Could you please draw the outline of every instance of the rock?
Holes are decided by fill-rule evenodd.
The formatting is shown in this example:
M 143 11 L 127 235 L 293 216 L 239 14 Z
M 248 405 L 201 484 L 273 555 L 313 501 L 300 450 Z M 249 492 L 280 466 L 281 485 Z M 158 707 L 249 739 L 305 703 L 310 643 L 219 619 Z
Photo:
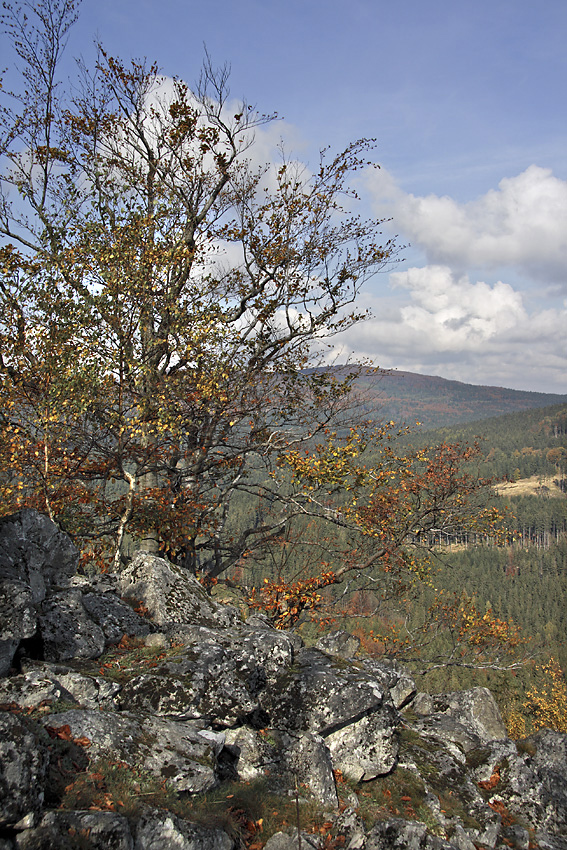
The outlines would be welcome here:
M 353 771 L 359 779 L 369 779 L 388 772 L 394 766 L 397 753 L 396 729 L 398 717 L 384 682 L 372 677 L 357 665 L 338 659 L 333 659 L 315 649 L 307 649 L 298 654 L 296 663 L 297 667 L 276 678 L 260 695 L 260 703 L 269 718 L 271 726 L 288 730 L 306 730 L 322 735 L 330 749 L 335 767 L 350 775 Z M 359 759 L 365 763 L 359 770 Z
M 76 571 L 78 562 L 78 551 L 67 535 L 63 534 L 49 519 L 35 511 L 26 509 L 14 514 L 0 519 L 0 676 L 8 673 L 20 642 L 33 636 L 36 632 L 37 618 L 36 605 L 43 601 L 51 588 L 65 584 Z
M 37 617 L 31 591 L 23 582 L 7 579 L 0 579 L 0 676 L 6 676 L 11 669 L 12 663 L 21 640 L 33 637 L 37 627 Z
M 333 763 L 348 778 L 356 782 L 367 781 L 390 772 L 396 763 L 398 752 L 398 742 L 395 732 L 397 725 L 397 714 L 393 706 L 385 705 L 381 710 L 363 717 L 327 735 L 325 739 L 330 751 Z
M 258 708 L 258 701 L 252 696 L 256 682 L 252 679 L 247 680 L 239 671 L 230 655 L 220 646 L 204 642 L 197 651 L 184 648 L 177 655 L 162 662 L 151 672 L 133 678 L 123 686 L 119 699 L 121 707 L 161 716 L 165 715 L 185 720 L 203 719 L 207 724 L 228 727 L 241 723 Z
M 123 635 L 134 636 L 144 636 L 149 634 L 151 630 L 150 624 L 117 596 L 112 593 L 101 594 L 91 593 L 82 594 L 82 603 L 89 617 L 102 629 L 107 644 L 118 643 Z
M 531 827 L 545 834 L 558 835 L 567 835 L 567 734 L 552 731 L 544 728 L 521 742 L 520 752 L 516 758 L 510 757 L 502 767 L 502 784 L 495 789 L 499 793 L 510 811 L 525 819 Z
M 271 836 L 264 846 L 264 850 L 297 850 L 298 845 L 296 838 L 295 840 L 288 834 L 282 832 L 278 832 Z
M 120 590 L 123 598 L 142 604 L 155 624 L 161 627 L 172 626 L 176 624 L 203 625 L 213 627 L 229 626 L 238 622 L 239 618 L 235 609 L 214 602 L 207 594 L 196 578 L 180 567 L 154 555 L 138 553 L 120 576 Z
M 120 685 L 100 677 L 84 675 L 67 666 L 34 661 L 23 665 L 24 670 L 22 674 L 0 681 L 0 703 L 15 703 L 19 706 L 26 707 L 51 704 L 58 702 L 76 703 L 88 708 L 115 707 L 115 698 L 120 689 Z
M 8 675 L 10 673 L 15 655 L 20 642 L 19 636 L 17 639 L 0 640 L 0 677 Z M 0 588 L 0 597 L 3 591 Z M 0 599 L 0 606 L 2 603 Z
M 356 811 L 354 807 L 349 807 L 340 812 L 335 821 L 334 828 L 337 835 L 345 837 L 344 846 L 352 850 L 363 850 L 365 842 L 365 827 L 363 821 Z
M 117 813 L 103 811 L 97 812 L 56 810 L 47 812 L 42 818 L 37 827 L 26 830 L 17 835 L 15 845 L 18 850 L 76 850 L 80 847 L 87 847 L 93 850 L 133 850 L 134 844 L 127 819 Z
M 329 655 L 335 656 L 346 659 L 354 658 L 360 647 L 360 640 L 356 637 L 342 630 L 336 630 L 318 640 L 315 647 Z
M 405 707 L 408 703 L 412 702 L 417 692 L 415 681 L 403 667 L 395 662 L 390 660 L 386 661 L 379 661 L 368 658 L 360 660 L 361 667 L 367 671 L 384 683 L 384 686 L 388 688 L 391 697 L 395 707 L 398 709 Z
M 168 636 L 173 644 L 181 643 L 176 654 L 165 659 L 151 672 L 133 678 L 123 686 L 120 696 L 120 705 L 138 710 L 190 720 L 202 719 L 211 724 L 226 728 L 243 723 L 259 712 L 258 695 L 266 685 L 294 661 L 294 643 L 283 633 L 275 631 L 255 630 L 240 626 L 221 630 L 185 625 L 173 628 Z
M 29 814 L 37 814 L 41 809 L 45 794 L 45 784 L 49 762 L 49 753 L 46 743 L 31 726 L 14 714 L 3 711 L 0 715 L 0 827 L 13 825 Z
M 69 691 L 65 689 L 58 680 L 41 670 L 34 670 L 25 674 L 16 676 L 0 681 L 0 704 L 15 704 L 21 707 L 32 707 L 49 704 L 58 701 L 63 701 L 71 703 L 77 702 Z
M 537 831 L 535 837 L 539 850 L 567 850 L 567 838 L 547 833 L 541 831 Z
M 66 586 L 77 570 L 79 553 L 69 537 L 44 515 L 34 510 L 25 509 L 17 513 L 0 519 L 0 580 L 11 579 L 24 582 L 31 592 L 31 597 L 34 604 L 40 603 L 51 589 Z
M 409 822 L 395 817 L 376 823 L 367 836 L 365 850 L 457 850 L 456 845 L 430 834 L 425 824 L 417 822 Z
M 466 691 L 436 695 L 432 698 L 433 702 L 433 714 L 442 714 L 449 717 L 477 736 L 483 743 L 506 738 L 506 730 L 500 713 L 493 696 L 487 688 L 477 687 Z
M 201 730 L 196 724 L 177 722 L 167 718 L 138 715 L 127 712 L 108 712 L 78 709 L 72 709 L 65 712 L 49 715 L 42 719 L 43 725 L 58 728 L 68 725 L 73 738 L 87 738 L 91 743 L 89 754 L 92 758 L 105 757 L 124 762 L 133 767 L 142 767 L 162 780 L 166 780 L 178 792 L 203 792 L 212 788 L 217 784 L 217 755 L 221 747 L 200 734 Z
M 285 773 L 290 773 L 287 777 L 287 787 L 293 787 L 295 780 L 302 786 L 306 786 L 315 799 L 325 806 L 334 809 L 338 806 L 338 800 L 333 771 L 333 763 L 329 749 L 322 738 L 314 733 L 305 732 L 297 736 L 282 736 L 282 750 L 283 754 L 282 765 Z
M 292 795 L 298 786 L 301 812 L 307 814 L 309 797 L 325 810 L 325 836 L 301 834 L 302 847 L 344 846 L 345 850 L 487 850 L 567 849 L 567 736 L 544 729 L 517 745 L 508 739 L 491 693 L 482 687 L 450 694 L 417 694 L 413 679 L 398 664 L 357 656 L 357 641 L 343 631 L 333 633 L 308 650 L 297 635 L 277 631 L 259 614 L 242 623 L 234 610 L 211 599 L 193 577 L 155 556 L 138 555 L 122 576 L 76 576 L 76 553 L 54 525 L 32 511 L 0 522 L 0 535 L 9 530 L 6 552 L 0 551 L 0 671 L 12 673 L 0 682 L 0 850 L 65 850 L 81 846 L 114 850 L 210 850 L 233 850 L 234 839 L 221 829 L 207 829 L 168 811 L 145 808 L 146 795 L 128 812 L 129 822 L 115 812 L 63 810 L 70 777 L 88 790 L 90 780 L 80 774 L 106 758 L 126 771 L 144 771 L 167 785 L 167 800 L 177 793 L 180 810 L 185 797 L 214 791 L 214 807 L 223 797 L 225 780 L 258 783 L 244 794 Z M 274 835 L 265 845 L 270 850 L 296 848 L 298 837 L 291 831 Z M 125 634 L 139 635 L 97 665 L 90 662 Z M 382 814 L 368 831 L 360 816 L 367 803 Z M 337 811 L 339 770 L 358 788 L 339 782 L 342 812 Z M 147 612 L 142 617 L 119 597 L 120 592 Z M 412 703 L 402 725 L 398 709 Z
M 138 822 L 135 831 L 135 850 L 201 850 L 234 850 L 235 845 L 232 839 L 221 829 L 208 829 L 183 820 L 173 814 L 159 810 L 148 810 Z
M 83 605 L 81 591 L 72 590 L 51 594 L 41 605 L 39 611 L 39 629 L 43 645 L 43 657 L 49 661 L 62 661 L 74 658 L 97 658 L 103 653 L 106 643 L 104 632 L 88 615 Z
M 301 844 L 299 845 L 297 831 L 295 828 L 290 834 L 282 832 L 277 832 L 268 840 L 264 846 L 264 850 L 297 850 L 300 845 L 303 850 L 320 850 L 321 846 L 321 842 L 317 836 L 305 832 L 301 832 Z
M 331 758 L 328 748 L 320 736 L 308 732 L 292 735 L 284 731 L 275 729 L 265 729 L 260 732 L 244 727 L 226 731 L 226 746 L 233 754 L 235 761 L 235 769 L 239 778 L 245 781 L 251 781 L 263 777 L 267 778 L 270 787 L 277 793 L 286 793 L 287 789 L 294 788 L 296 779 L 303 791 L 308 790 L 313 797 L 325 806 L 337 807 L 338 801 Z

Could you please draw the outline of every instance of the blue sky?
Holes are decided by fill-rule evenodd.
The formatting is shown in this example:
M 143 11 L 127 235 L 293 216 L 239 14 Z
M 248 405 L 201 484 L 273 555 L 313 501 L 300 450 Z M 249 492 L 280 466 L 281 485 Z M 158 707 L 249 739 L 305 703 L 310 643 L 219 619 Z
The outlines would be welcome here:
M 69 53 L 89 55 L 95 33 L 111 53 L 155 59 L 165 74 L 181 76 L 190 84 L 198 77 L 205 43 L 214 63 L 231 63 L 231 93 L 255 103 L 262 112 L 277 111 L 283 119 L 275 131 L 298 156 L 314 163 L 320 146 L 340 147 L 361 136 L 376 137 L 380 172 L 364 174 L 361 183 L 364 210 L 370 215 L 394 218 L 390 227 L 408 247 L 393 274 L 382 274 L 369 285 L 363 299 L 375 317 L 337 343 L 337 353 L 371 357 L 376 364 L 476 383 L 567 394 L 567 3 L 563 0 L 388 0 L 287 0 L 286 4 L 262 0 L 160 0 L 83 0 L 80 20 L 71 34 Z

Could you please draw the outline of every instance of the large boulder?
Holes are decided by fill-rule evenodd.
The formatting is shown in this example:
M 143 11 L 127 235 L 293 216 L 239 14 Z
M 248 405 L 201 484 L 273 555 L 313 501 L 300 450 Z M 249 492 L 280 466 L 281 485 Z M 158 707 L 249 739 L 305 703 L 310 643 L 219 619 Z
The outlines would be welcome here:
M 128 712 L 110 712 L 87 709 L 72 709 L 61 713 L 46 715 L 42 721 L 45 726 L 54 729 L 69 727 L 70 733 L 74 739 L 86 739 L 90 740 L 89 754 L 91 758 L 105 757 L 124 762 L 133 767 L 141 767 L 161 779 L 166 781 L 178 792 L 201 793 L 214 787 L 218 781 L 217 757 L 223 746 L 224 738 L 203 734 L 203 729 L 198 725 L 185 722 L 176 722 L 168 718 L 141 715 Z
M 173 814 L 158 810 L 148 810 L 137 823 L 135 831 L 136 839 L 135 850 L 195 850 L 234 850 L 236 844 L 229 835 L 221 829 L 207 828 L 185 821 Z
M 273 727 L 289 730 L 314 732 L 322 736 L 330 750 L 335 766 L 356 781 L 370 779 L 389 772 L 395 764 L 398 750 L 396 731 L 398 716 L 384 681 L 371 675 L 358 665 L 339 658 L 333 658 L 316 649 L 305 649 L 298 654 L 295 665 L 276 678 L 260 695 L 260 703 Z
M 44 662 L 35 662 L 21 674 L 0 680 L 0 704 L 13 704 L 21 708 L 45 707 L 58 703 L 73 703 L 90 708 L 116 708 L 115 698 L 120 690 L 119 684 L 106 680 L 102 676 L 84 675 L 70 667 Z
M 16 835 L 16 850 L 77 850 L 82 847 L 87 847 L 91 850 L 133 850 L 134 844 L 127 819 L 119 814 L 108 811 L 64 811 L 58 810 L 46 812 L 36 826 Z
M 506 738 L 506 729 L 494 697 L 487 688 L 477 687 L 466 691 L 432 695 L 426 694 L 419 694 L 412 704 L 412 709 L 421 719 L 421 729 L 447 743 L 451 743 L 461 748 L 464 752 L 475 749 L 482 745 Z
M 536 832 L 541 844 L 553 835 L 567 836 L 567 734 L 546 729 L 542 729 L 518 744 L 519 752 L 501 763 L 500 780 L 494 791 L 504 802 L 511 811 L 524 818 Z
M 9 578 L 24 581 L 30 590 L 32 600 L 35 605 L 43 600 L 50 589 L 66 586 L 77 570 L 79 553 L 76 547 L 67 534 L 63 532 L 46 516 L 34 510 L 24 509 L 17 513 L 0 519 L 0 579 Z
M 83 604 L 81 591 L 75 590 L 67 590 L 52 594 L 41 603 L 38 619 L 42 645 L 42 653 L 45 660 L 52 661 L 63 661 L 75 658 L 98 658 L 104 650 L 106 643 L 104 632 L 89 616 Z
M 215 602 L 207 594 L 196 578 L 180 567 L 154 555 L 138 553 L 120 575 L 120 588 L 122 597 L 131 601 L 142 608 L 157 626 L 167 628 L 177 624 L 201 625 L 213 627 L 228 626 L 238 621 L 239 617 L 235 609 Z
M 70 539 L 47 517 L 33 510 L 26 509 L 17 513 L 0 519 L 0 675 L 7 675 L 21 641 L 33 637 L 37 629 L 37 607 L 51 590 L 67 584 L 76 571 L 78 562 L 78 551 Z
M 297 783 L 303 789 L 308 790 L 313 797 L 326 807 L 336 808 L 338 800 L 330 751 L 321 736 L 308 732 L 292 734 L 275 729 L 254 730 L 248 727 L 243 726 L 227 731 L 225 735 L 225 745 L 235 758 L 235 768 L 239 778 L 247 782 L 266 777 L 271 788 L 278 793 L 285 793 Z
M 187 720 L 201 719 L 218 727 L 228 728 L 256 718 L 260 710 L 259 695 L 267 683 L 286 670 L 294 660 L 294 642 L 286 635 L 275 630 L 251 629 L 245 626 L 235 626 L 225 629 L 212 629 L 201 626 L 180 625 L 169 631 L 169 638 L 176 650 L 170 653 L 149 672 L 136 675 L 124 684 L 119 699 L 122 707 L 158 715 L 165 715 Z
M 131 606 L 127 604 L 113 593 L 96 593 L 91 592 L 82 594 L 82 604 L 89 617 L 103 632 L 106 645 L 118 643 L 124 635 L 133 636 L 146 636 L 152 631 L 152 627 L 148 621 L 135 612 Z
M 41 810 L 45 794 L 45 785 L 49 763 L 49 753 L 45 740 L 41 738 L 33 727 L 12 713 L 2 712 L 0 716 L 0 827 L 13 826 L 24 818 L 37 815 Z

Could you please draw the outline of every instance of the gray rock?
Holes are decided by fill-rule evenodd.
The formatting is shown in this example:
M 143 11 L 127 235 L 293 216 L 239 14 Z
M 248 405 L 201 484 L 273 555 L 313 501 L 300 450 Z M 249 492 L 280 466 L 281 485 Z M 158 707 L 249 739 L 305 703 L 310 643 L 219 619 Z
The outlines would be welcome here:
M 21 635 L 5 640 L 0 640 L 0 677 L 8 675 L 11 670 L 13 661 L 21 639 L 25 635 Z M 2 599 L 3 588 L 0 588 L 0 608 L 3 604 Z M 17 630 L 13 627 L 8 626 L 8 629 L 13 633 Z M 4 618 L 4 623 L 8 623 L 8 618 Z
M 297 850 L 298 844 L 296 836 L 292 837 L 286 833 L 278 832 L 271 836 L 264 846 L 264 850 Z
M 102 707 L 115 708 L 115 698 L 120 689 L 120 685 L 97 676 L 87 676 L 63 664 L 51 664 L 47 662 L 32 661 L 22 664 L 23 673 L 0 682 L 0 703 L 9 703 L 13 702 L 22 707 L 38 706 L 42 703 L 47 705 L 59 701 L 79 704 L 83 707 L 96 708 Z
M 305 732 L 291 738 L 288 744 L 284 737 L 283 758 L 282 762 L 285 770 L 290 772 L 287 781 L 287 787 L 293 787 L 296 778 L 300 786 L 306 786 L 315 799 L 327 807 L 336 808 L 338 804 L 338 799 L 333 771 L 333 763 L 331 759 L 331 754 L 323 739 L 314 733 Z
M 356 812 L 355 807 L 351 806 L 340 812 L 335 821 L 334 828 L 335 832 L 345 838 L 345 846 L 351 850 L 362 850 L 365 842 L 365 828 L 364 823 L 360 816 Z
M 466 753 L 480 748 L 483 742 L 481 738 L 473 732 L 467 724 L 459 722 L 450 716 L 442 715 L 432 715 L 416 725 L 426 736 L 441 743 L 457 758 L 464 763 Z
M 541 831 L 537 831 L 535 837 L 539 850 L 567 850 L 567 837 L 564 837 L 556 835 L 552 835 L 546 832 Z
M 372 675 L 380 679 L 388 688 L 395 707 L 399 709 L 404 707 L 414 699 L 417 691 L 415 681 L 403 667 L 394 661 L 377 661 L 373 659 L 360 659 L 360 665 Z
M 3 711 L 0 715 L 0 826 L 12 826 L 30 813 L 37 814 L 43 805 L 46 778 L 49 761 L 49 754 L 46 741 L 41 739 L 35 730 L 14 714 Z
M 65 712 L 49 715 L 42 720 L 43 725 L 54 727 L 69 725 L 73 738 L 85 737 L 92 743 L 88 753 L 92 758 L 109 757 L 135 767 L 142 767 L 163 780 L 167 780 L 176 791 L 196 793 L 212 789 L 217 783 L 217 756 L 221 746 L 200 734 L 201 730 L 196 724 L 178 722 L 165 718 L 142 716 L 126 712 L 119 713 L 78 709 L 72 709 Z
M 524 819 L 532 828 L 547 834 L 560 836 L 567 835 L 567 734 L 542 729 L 522 742 L 521 753 L 515 758 L 509 758 L 502 768 L 502 785 L 496 788 L 511 811 Z
M 391 818 L 374 824 L 366 839 L 365 850 L 458 850 L 456 845 L 431 834 L 423 823 L 406 821 L 396 818 Z
M 320 638 L 315 644 L 316 648 L 330 655 L 348 659 L 354 658 L 360 647 L 360 640 L 356 637 L 343 630 L 337 630 Z
M 358 666 L 341 659 L 334 659 L 314 648 L 302 650 L 298 655 L 293 667 L 286 670 L 270 682 L 261 696 L 261 703 L 271 720 L 271 725 L 278 728 L 313 731 L 326 736 L 336 730 L 380 709 L 387 703 L 391 705 L 389 694 L 382 681 L 370 676 Z
M 89 616 L 103 631 L 107 645 L 119 642 L 123 635 L 134 636 L 144 636 L 150 634 L 151 628 L 149 622 L 136 613 L 132 608 L 112 593 L 99 594 L 93 593 L 82 594 L 82 603 Z
M 0 577 L 0 675 L 8 675 L 20 641 L 33 636 L 37 627 L 37 616 L 31 589 L 24 579 L 20 580 Z
M 69 590 L 52 594 L 44 600 L 39 609 L 39 628 L 43 644 L 44 658 L 49 661 L 62 661 L 74 658 L 97 658 L 103 653 L 106 643 L 105 636 L 102 630 L 88 615 L 83 605 L 80 590 Z
M 34 510 L 25 509 L 17 513 L 0 519 L 0 580 L 11 579 L 23 582 L 30 589 L 33 605 L 43 600 L 50 589 L 65 586 L 76 572 L 78 564 L 78 550 L 69 537 L 64 533 L 46 516 Z
M 293 829 L 290 834 L 282 832 L 278 832 L 271 836 L 264 846 L 264 850 L 298 850 L 299 845 L 304 850 L 318 850 L 321 846 L 321 842 L 317 836 L 303 832 L 301 832 L 301 845 L 298 841 L 297 829 Z
M 58 810 L 45 813 L 37 827 L 23 831 L 15 838 L 17 850 L 77 850 L 77 848 L 87 846 L 93 850 L 133 850 L 134 844 L 127 819 L 113 812 L 64 811 Z
M 159 810 L 148 810 L 138 822 L 135 829 L 135 850 L 181 850 L 234 850 L 235 845 L 232 839 L 221 829 L 208 829 L 183 820 L 173 814 Z
M 394 733 L 397 726 L 397 713 L 392 705 L 384 705 L 381 710 L 363 717 L 327 735 L 325 740 L 329 748 L 334 766 L 346 776 L 356 782 L 367 781 L 390 772 L 396 763 L 399 747 L 397 738 Z
M 33 510 L 26 509 L 0 520 L 0 675 L 8 674 L 20 642 L 35 635 L 37 628 L 37 606 L 55 589 L 67 585 L 76 571 L 78 563 L 78 551 L 68 536 L 45 516 Z
M 58 701 L 65 701 L 70 703 L 77 702 L 72 695 L 59 681 L 42 670 L 38 669 L 0 681 L 0 704 L 14 704 L 23 707 L 35 707 L 42 704 L 46 705 Z
M 123 708 L 187 720 L 202 719 L 208 723 L 224 726 L 231 726 L 244 722 L 247 717 L 258 708 L 258 701 L 250 695 L 254 689 L 255 682 L 252 676 L 247 680 L 245 674 L 238 670 L 232 657 L 219 644 L 203 643 L 197 651 L 185 648 L 176 656 L 165 660 L 150 673 L 142 674 L 125 683 L 119 696 L 120 704 Z
M 311 731 L 322 735 L 330 749 L 335 767 L 351 775 L 356 774 L 358 779 L 371 778 L 389 771 L 395 763 L 398 747 L 396 732 L 398 717 L 384 681 L 371 676 L 358 665 L 339 659 L 333 659 L 314 648 L 299 653 L 295 667 L 276 678 L 260 695 L 260 703 L 270 720 L 270 725 L 277 728 Z M 360 759 L 363 759 L 363 768 L 359 769 Z
M 449 717 L 460 724 L 479 738 L 483 743 L 506 738 L 506 729 L 494 698 L 487 688 L 476 687 L 466 691 L 444 694 L 437 694 L 432 696 L 433 709 L 432 714 L 442 714 Z
M 259 710 L 258 695 L 268 682 L 287 669 L 294 659 L 293 642 L 282 632 L 233 627 L 222 630 L 196 626 L 180 625 L 168 633 L 172 644 L 182 644 L 175 655 L 167 658 L 149 673 L 142 674 L 125 683 L 120 696 L 120 705 L 145 712 L 171 716 L 189 720 L 202 719 L 217 726 L 228 727 L 240 724 Z
M 275 792 L 284 794 L 298 782 L 303 791 L 308 790 L 312 796 L 324 806 L 336 808 L 338 801 L 330 752 L 323 739 L 314 733 L 305 732 L 294 735 L 284 731 L 275 729 L 265 729 L 259 732 L 246 727 L 241 727 L 225 732 L 225 745 L 235 758 L 235 767 L 238 777 L 245 781 L 252 781 L 259 778 L 266 778 Z
M 219 627 L 232 625 L 240 621 L 237 612 L 231 607 L 215 603 L 207 594 L 197 579 L 186 571 L 157 556 L 139 553 L 120 575 L 120 589 L 122 597 L 143 604 L 154 623 L 162 628 L 176 624 L 192 624 Z

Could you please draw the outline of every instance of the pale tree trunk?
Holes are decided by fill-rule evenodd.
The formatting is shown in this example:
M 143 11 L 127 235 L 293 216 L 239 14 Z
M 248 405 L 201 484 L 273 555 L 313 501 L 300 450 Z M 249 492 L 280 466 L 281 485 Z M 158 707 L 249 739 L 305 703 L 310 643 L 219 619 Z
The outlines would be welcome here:
M 135 476 L 124 470 L 124 476 L 128 482 L 129 488 L 124 512 L 121 517 L 117 532 L 116 545 L 114 557 L 114 569 L 116 573 L 121 569 L 122 561 L 122 549 L 126 527 L 132 516 L 133 512 L 133 503 L 137 480 Z

